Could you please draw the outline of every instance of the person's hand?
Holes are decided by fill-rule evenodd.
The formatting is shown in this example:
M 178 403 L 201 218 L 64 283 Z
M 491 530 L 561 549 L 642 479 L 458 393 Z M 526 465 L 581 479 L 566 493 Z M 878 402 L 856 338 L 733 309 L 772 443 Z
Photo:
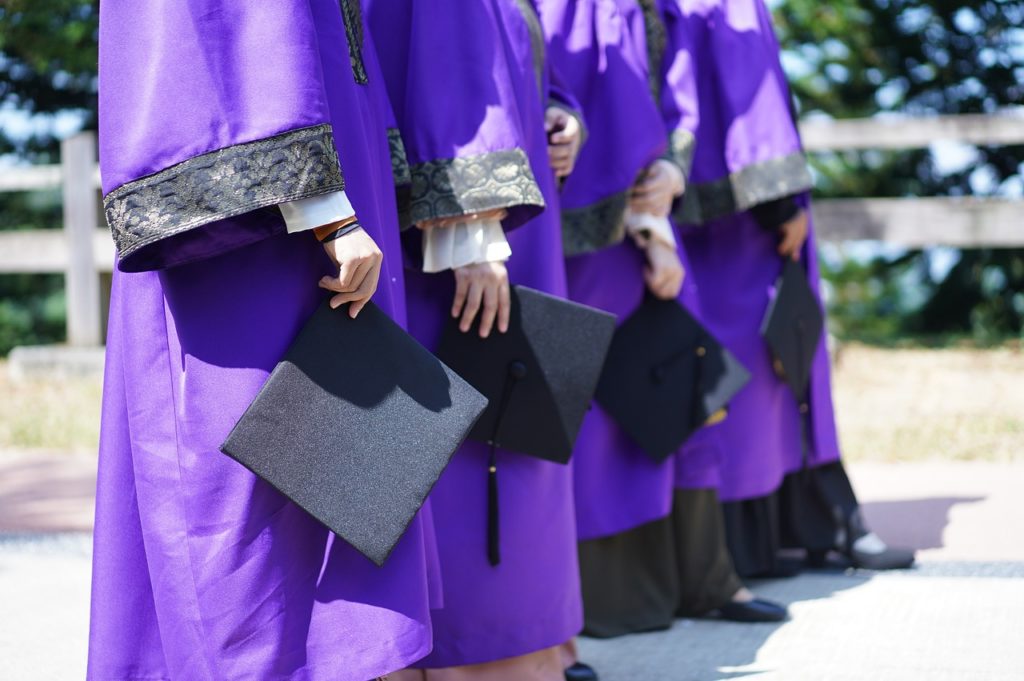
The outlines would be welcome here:
M 644 270 L 644 278 L 648 288 L 655 297 L 664 300 L 671 300 L 676 298 L 680 293 L 685 274 L 680 258 L 676 249 L 659 240 L 653 239 L 647 243 L 646 252 L 648 263 Z
M 350 303 L 349 316 L 354 319 L 369 301 L 376 291 L 383 259 L 383 254 L 371 236 L 361 228 L 340 237 L 322 244 L 327 253 L 340 271 L 336 277 L 324 276 L 319 283 L 320 287 L 338 294 L 331 298 L 330 305 L 334 309 L 345 303 Z
M 662 217 L 670 215 L 673 200 L 685 191 L 685 179 L 680 169 L 674 164 L 661 158 L 653 163 L 646 169 L 633 187 L 631 193 L 629 206 L 632 211 L 638 213 L 646 213 Z
M 548 135 L 548 148 L 549 162 L 557 178 L 567 177 L 574 168 L 577 157 L 582 144 L 582 129 L 578 119 L 562 108 L 555 106 L 551 106 L 546 109 L 545 116 L 545 128 Z
M 499 333 L 505 333 L 508 329 L 511 309 L 510 288 L 507 270 L 503 262 L 488 262 L 468 265 L 454 269 L 456 288 L 451 314 L 453 318 L 461 318 L 459 328 L 464 333 L 469 331 L 479 312 L 480 318 L 479 334 L 481 338 L 488 338 L 496 320 Z
M 799 261 L 802 248 L 807 238 L 809 230 L 807 212 L 802 208 L 796 215 L 779 227 L 780 238 L 778 253 L 783 256 Z
M 497 209 L 455 216 L 439 218 L 434 218 L 415 223 L 415 226 L 419 229 L 425 231 L 438 227 L 449 227 L 461 223 L 475 221 L 496 220 L 500 221 L 505 219 L 509 213 L 505 208 Z

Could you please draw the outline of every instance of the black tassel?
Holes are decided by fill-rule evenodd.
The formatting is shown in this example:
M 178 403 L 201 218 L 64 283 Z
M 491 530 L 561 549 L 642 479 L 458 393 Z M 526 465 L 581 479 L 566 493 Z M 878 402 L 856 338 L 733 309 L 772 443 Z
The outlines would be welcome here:
M 511 394 L 519 381 L 526 377 L 527 371 L 525 363 L 517 360 L 510 363 L 507 368 L 507 373 L 501 397 L 497 409 L 497 414 L 493 433 L 490 442 L 490 449 L 488 467 L 487 550 L 489 562 L 493 566 L 499 565 L 501 561 L 500 548 L 500 528 L 497 467 L 497 449 L 500 443 L 501 427 Z
M 492 444 L 490 451 L 488 474 L 488 516 L 487 539 L 488 558 L 491 566 L 497 566 L 501 563 L 500 544 L 500 529 L 496 451 L 496 447 Z

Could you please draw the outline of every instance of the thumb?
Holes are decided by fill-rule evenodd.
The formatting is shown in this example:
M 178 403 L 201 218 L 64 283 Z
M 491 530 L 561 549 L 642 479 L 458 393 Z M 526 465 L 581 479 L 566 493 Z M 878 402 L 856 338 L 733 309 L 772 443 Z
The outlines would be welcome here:
M 557 129 L 564 128 L 566 123 L 566 114 L 562 111 L 553 107 L 547 110 L 545 116 L 546 129 L 549 133 Z

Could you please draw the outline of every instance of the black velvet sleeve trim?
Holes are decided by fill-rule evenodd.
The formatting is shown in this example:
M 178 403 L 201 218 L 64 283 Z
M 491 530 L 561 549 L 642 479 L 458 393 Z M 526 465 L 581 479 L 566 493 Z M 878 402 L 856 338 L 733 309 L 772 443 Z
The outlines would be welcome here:
M 762 228 L 771 231 L 776 231 L 784 224 L 794 218 L 799 212 L 800 208 L 793 195 L 788 195 L 774 200 L 759 204 L 751 208 L 750 212 Z

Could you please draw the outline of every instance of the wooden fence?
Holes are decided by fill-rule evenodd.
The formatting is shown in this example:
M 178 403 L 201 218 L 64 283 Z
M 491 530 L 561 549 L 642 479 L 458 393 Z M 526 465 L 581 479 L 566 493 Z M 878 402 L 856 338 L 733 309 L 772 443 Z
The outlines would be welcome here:
M 101 345 L 103 304 L 100 276 L 113 270 L 115 252 L 107 229 L 99 226 L 99 175 L 96 160 L 96 143 L 94 133 L 81 133 L 62 142 L 60 165 L 0 169 L 0 192 L 62 188 L 64 230 L 0 231 L 0 273 L 65 273 L 67 292 L 67 339 L 72 346 L 96 346 Z M 879 240 L 908 247 L 943 245 L 962 247 L 1024 247 L 1024 200 L 981 198 L 919 198 L 816 201 L 814 209 L 819 241 Z M 809 152 L 869 149 L 923 149 L 939 139 L 977 145 L 1024 144 L 1024 114 L 945 116 L 922 118 L 878 118 L 835 121 L 806 121 L 800 126 L 805 145 Z

